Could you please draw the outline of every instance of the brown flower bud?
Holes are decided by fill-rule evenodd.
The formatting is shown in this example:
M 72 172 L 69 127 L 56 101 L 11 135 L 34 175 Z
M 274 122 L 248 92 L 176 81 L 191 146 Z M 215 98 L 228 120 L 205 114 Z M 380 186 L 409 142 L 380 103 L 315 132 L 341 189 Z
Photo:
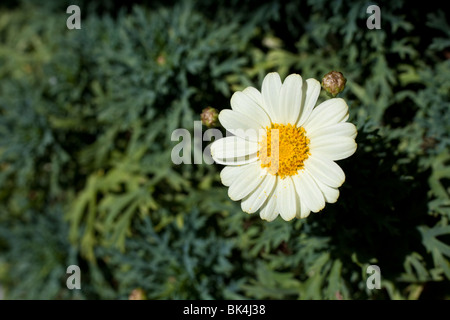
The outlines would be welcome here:
M 212 127 L 216 127 L 218 124 L 218 111 L 214 108 L 210 107 L 206 107 L 208 108 L 203 109 L 201 115 L 201 120 L 204 125 L 210 128 Z
M 136 288 L 131 292 L 129 296 L 129 300 L 146 300 L 146 296 L 144 291 L 140 288 Z
M 156 61 L 158 65 L 164 65 L 166 63 L 166 59 L 164 55 L 163 56 L 162 54 L 158 56 L 156 60 Z
M 338 94 L 344 90 L 346 83 L 346 79 L 341 72 L 336 71 L 332 71 L 328 73 L 323 77 L 321 85 L 330 95 L 334 97 Z

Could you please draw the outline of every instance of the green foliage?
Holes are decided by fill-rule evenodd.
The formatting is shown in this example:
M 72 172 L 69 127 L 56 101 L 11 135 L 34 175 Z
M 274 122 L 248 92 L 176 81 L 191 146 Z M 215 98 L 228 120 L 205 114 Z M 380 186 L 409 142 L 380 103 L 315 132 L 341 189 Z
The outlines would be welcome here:
M 187 1 L 176 4 L 143 1 L 140 5 L 100 5 L 81 0 L 82 30 L 67 30 L 65 23 L 67 2 L 51 1 L 39 7 L 32 0 L 0 8 L 0 281 L 10 299 L 127 299 L 134 288 L 141 288 L 149 299 L 444 299 L 450 297 L 450 151 L 450 65 L 449 24 L 443 11 L 429 6 L 413 7 L 404 1 L 380 1 L 382 29 L 366 29 L 368 1 L 293 1 L 286 4 L 248 0 L 216 3 Z M 341 71 L 347 79 L 347 87 L 341 94 L 350 107 L 350 120 L 358 125 L 358 151 L 350 158 L 339 162 L 347 175 L 338 201 L 304 220 L 267 222 L 242 212 L 239 204 L 230 200 L 219 178 L 219 165 L 175 165 L 169 160 L 176 141 L 170 140 L 173 130 L 184 127 L 192 133 L 204 107 L 228 108 L 231 94 L 250 85 L 259 88 L 264 75 L 275 70 L 283 77 L 294 72 L 320 80 L 329 70 Z M 66 268 L 75 263 L 82 270 L 82 291 L 71 291 L 66 288 Z M 368 266 L 374 264 L 381 268 L 382 290 L 369 290 L 366 285 Z

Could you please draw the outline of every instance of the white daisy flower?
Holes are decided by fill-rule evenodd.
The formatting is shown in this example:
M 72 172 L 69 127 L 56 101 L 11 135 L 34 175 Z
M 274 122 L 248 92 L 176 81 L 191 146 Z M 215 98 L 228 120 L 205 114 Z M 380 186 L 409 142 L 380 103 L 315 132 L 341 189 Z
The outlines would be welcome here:
M 348 106 L 342 98 L 332 98 L 315 107 L 321 88 L 320 83 L 314 79 L 303 80 L 299 74 L 290 74 L 282 84 L 279 73 L 269 73 L 263 80 L 261 92 L 251 86 L 240 92 L 234 93 L 231 99 L 231 110 L 222 110 L 219 115 L 219 120 L 223 127 L 234 135 L 217 140 L 211 146 L 211 154 L 216 163 L 226 165 L 220 175 L 223 184 L 229 187 L 228 194 L 233 201 L 242 200 L 241 207 L 244 212 L 253 213 L 259 210 L 262 219 L 273 221 L 279 214 L 286 221 L 296 218 L 306 218 L 311 212 L 317 212 L 323 209 L 326 202 L 333 203 L 337 201 L 340 187 L 345 179 L 345 173 L 334 161 L 350 157 L 356 150 L 355 138 L 357 134 L 356 127 L 351 123 L 346 122 L 348 118 Z M 254 132 L 260 134 L 248 134 Z

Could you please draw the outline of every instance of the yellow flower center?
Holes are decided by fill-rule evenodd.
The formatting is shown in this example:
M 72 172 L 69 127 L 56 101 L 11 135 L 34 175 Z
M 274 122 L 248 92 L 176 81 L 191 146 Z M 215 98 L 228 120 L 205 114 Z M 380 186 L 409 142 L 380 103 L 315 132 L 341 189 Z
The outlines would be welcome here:
M 260 143 L 260 148 L 258 152 L 258 156 L 261 161 L 261 167 L 266 168 L 269 173 L 276 175 L 283 179 L 287 176 L 291 176 L 297 174 L 298 170 L 302 168 L 305 160 L 309 157 L 309 140 L 303 127 L 299 127 L 289 124 L 285 125 L 281 124 L 272 124 L 270 128 L 266 127 L 267 134 Z

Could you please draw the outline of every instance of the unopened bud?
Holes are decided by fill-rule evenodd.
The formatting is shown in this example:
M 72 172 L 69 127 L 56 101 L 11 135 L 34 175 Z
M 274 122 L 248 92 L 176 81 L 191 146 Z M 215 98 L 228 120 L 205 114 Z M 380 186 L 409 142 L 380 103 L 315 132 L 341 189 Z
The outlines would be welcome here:
M 160 55 L 156 58 L 158 59 L 156 60 L 159 65 L 164 65 L 166 61 L 165 57 L 163 56 L 165 55 Z
M 276 49 L 281 48 L 283 44 L 281 39 L 273 36 L 267 36 L 263 38 L 262 43 L 265 46 L 270 49 Z
M 215 127 L 218 125 L 218 111 L 214 108 L 210 107 L 206 107 L 208 108 L 203 109 L 201 114 L 201 118 L 202 124 L 210 128 Z
M 330 95 L 334 97 L 338 94 L 344 90 L 346 83 L 346 79 L 341 72 L 336 71 L 332 71 L 328 73 L 323 77 L 321 85 Z
M 129 296 L 129 300 L 146 300 L 146 296 L 144 291 L 141 288 L 137 288 L 133 290 Z

